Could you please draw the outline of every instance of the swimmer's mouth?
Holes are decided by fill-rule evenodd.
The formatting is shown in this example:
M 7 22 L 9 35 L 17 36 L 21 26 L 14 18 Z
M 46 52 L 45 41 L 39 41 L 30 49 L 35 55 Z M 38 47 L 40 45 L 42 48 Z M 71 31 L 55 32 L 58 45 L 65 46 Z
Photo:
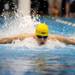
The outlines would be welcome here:
M 41 42 L 40 45 L 44 45 L 45 43 L 46 42 Z

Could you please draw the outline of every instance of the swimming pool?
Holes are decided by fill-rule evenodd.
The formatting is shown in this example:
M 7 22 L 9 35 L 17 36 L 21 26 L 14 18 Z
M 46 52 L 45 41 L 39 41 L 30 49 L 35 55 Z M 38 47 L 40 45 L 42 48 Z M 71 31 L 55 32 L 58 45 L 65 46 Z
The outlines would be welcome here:
M 2 45 L 1 43 L 0 48 L 0 75 L 75 75 L 75 46 L 73 45 L 68 45 L 64 47 L 49 48 L 42 46 L 44 47 L 36 48 L 29 48 L 22 46 L 24 47 L 17 47 L 13 48 L 12 45 L 6 44 L 8 45 Z M 53 19 L 53 20 L 48 18 L 42 17 L 40 19 L 41 22 L 44 22 L 48 24 L 52 34 L 58 34 L 66 36 L 71 37 L 73 36 L 74 38 L 75 28 L 74 26 L 73 28 L 73 26 L 62 23 L 58 23 L 60 22 L 56 20 L 58 19 Z M 70 21 L 74 23 L 74 19 L 62 19 L 60 20 Z M 4 23 L 2 20 L 2 24 Z M 52 46 L 51 44 L 50 47 Z

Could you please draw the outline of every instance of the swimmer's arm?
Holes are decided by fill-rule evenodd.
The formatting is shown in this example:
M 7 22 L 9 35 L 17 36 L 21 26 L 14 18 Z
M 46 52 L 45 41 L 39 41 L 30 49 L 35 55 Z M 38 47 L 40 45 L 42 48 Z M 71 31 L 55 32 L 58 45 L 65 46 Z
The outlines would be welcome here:
M 70 44 L 75 45 L 75 39 L 71 38 L 58 35 L 52 35 L 52 37 L 51 38 L 55 40 L 57 40 L 66 44 Z
M 11 43 L 15 40 L 24 40 L 24 39 L 32 36 L 34 35 L 26 34 L 18 34 L 20 35 L 15 35 L 10 37 L 2 38 L 0 38 L 0 44 L 4 44 Z

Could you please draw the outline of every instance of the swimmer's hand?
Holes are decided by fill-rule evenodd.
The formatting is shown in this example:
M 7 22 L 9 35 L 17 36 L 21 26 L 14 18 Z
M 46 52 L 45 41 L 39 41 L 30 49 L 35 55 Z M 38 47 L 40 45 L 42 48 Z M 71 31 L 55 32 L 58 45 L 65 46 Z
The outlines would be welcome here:
M 18 34 L 20 35 L 16 35 L 9 37 L 4 38 L 0 38 L 0 44 L 4 44 L 11 43 L 15 40 L 21 40 L 21 41 L 25 39 L 26 38 L 31 37 L 31 35 L 27 34 Z

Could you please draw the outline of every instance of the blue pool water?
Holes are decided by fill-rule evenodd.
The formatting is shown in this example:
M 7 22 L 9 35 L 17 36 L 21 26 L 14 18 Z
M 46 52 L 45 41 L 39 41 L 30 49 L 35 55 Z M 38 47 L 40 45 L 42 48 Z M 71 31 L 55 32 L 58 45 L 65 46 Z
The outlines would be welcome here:
M 58 47 L 59 48 L 54 48 L 52 49 L 44 47 L 40 48 L 38 48 L 32 49 L 34 48 L 20 47 L 14 48 L 10 47 L 13 45 L 0 45 L 0 75 L 75 75 L 75 45 L 68 45 L 62 48 Z M 65 24 L 60 24 L 62 23 L 57 22 L 54 20 L 42 17 L 40 19 L 41 22 L 44 22 L 48 24 L 52 34 L 58 34 L 70 37 L 71 36 L 75 33 L 75 27 Z M 74 23 L 74 19 L 61 19 L 63 20 L 70 21 Z M 1 17 L 1 21 L 2 23 L 0 24 L 4 24 L 3 20 L 2 19 Z

